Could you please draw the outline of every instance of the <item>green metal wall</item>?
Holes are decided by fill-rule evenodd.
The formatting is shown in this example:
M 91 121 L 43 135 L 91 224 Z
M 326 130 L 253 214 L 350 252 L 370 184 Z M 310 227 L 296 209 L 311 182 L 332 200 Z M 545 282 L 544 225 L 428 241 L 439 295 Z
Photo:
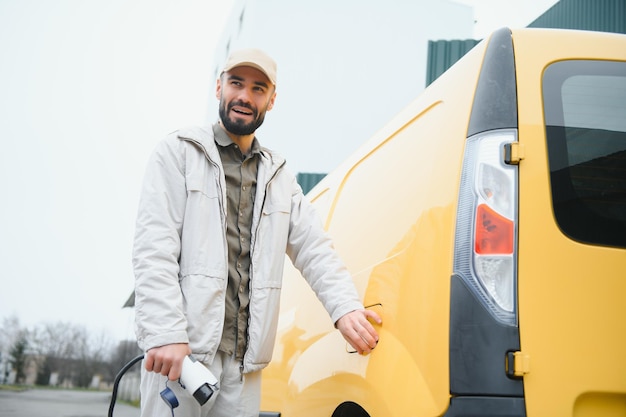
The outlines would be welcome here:
M 468 39 L 466 40 L 455 40 L 449 41 L 441 40 L 428 42 L 427 73 L 426 85 L 430 84 L 477 44 L 479 40 Z
M 586 30 L 617 33 L 626 33 L 626 0 L 561 0 L 527 26 L 529 27 L 542 28 L 557 28 Z
M 544 28 L 554 28 L 588 30 L 617 33 L 626 33 L 626 0 L 561 0 L 531 23 L 527 27 Z M 480 41 L 474 40 L 453 40 L 451 41 L 429 41 L 428 48 L 426 85 L 430 84 Z
M 298 173 L 296 177 L 297 182 L 301 187 L 305 195 L 320 181 L 327 175 L 323 173 Z

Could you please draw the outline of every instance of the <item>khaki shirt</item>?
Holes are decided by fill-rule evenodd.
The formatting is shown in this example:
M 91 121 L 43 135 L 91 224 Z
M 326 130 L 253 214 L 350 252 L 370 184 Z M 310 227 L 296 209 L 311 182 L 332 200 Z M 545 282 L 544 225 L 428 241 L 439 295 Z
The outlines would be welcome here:
M 256 188 L 258 166 L 260 147 L 255 138 L 249 154 L 245 156 L 218 123 L 212 126 L 225 174 L 227 201 L 227 235 L 229 272 L 226 296 L 224 327 L 219 349 L 230 355 L 235 355 L 236 359 L 242 359 L 246 349 L 248 320 L 250 253 L 252 213 Z

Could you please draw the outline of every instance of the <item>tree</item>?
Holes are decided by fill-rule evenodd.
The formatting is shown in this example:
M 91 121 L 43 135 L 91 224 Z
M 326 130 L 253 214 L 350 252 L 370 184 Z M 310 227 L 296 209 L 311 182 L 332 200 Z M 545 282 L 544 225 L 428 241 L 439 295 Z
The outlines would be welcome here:
M 1 327 L 0 328 L 0 352 L 8 353 L 10 349 L 14 346 L 16 342 L 26 330 L 21 326 L 18 316 L 13 315 L 9 317 L 3 318 Z
M 115 377 L 124 366 L 134 358 L 141 354 L 142 352 L 139 348 L 136 341 L 130 340 L 126 340 L 124 341 L 120 341 L 111 357 L 110 362 L 110 372 L 109 376 L 112 381 Z
M 48 323 L 38 326 L 33 333 L 33 342 L 38 356 L 46 359 L 40 365 L 40 374 L 37 380 L 47 383 L 52 372 L 58 373 L 60 383 L 68 383 L 74 386 L 83 387 L 89 387 L 94 376 L 98 374 L 108 379 L 110 371 L 110 360 L 113 350 L 111 338 L 105 333 L 94 334 L 89 332 L 85 326 L 64 322 Z
M 50 379 L 52 372 L 50 361 L 48 357 L 45 357 L 39 364 L 37 374 L 36 385 L 50 385 Z
M 74 373 L 69 361 L 75 358 L 76 345 L 80 342 L 82 335 L 76 328 L 76 326 L 66 322 L 58 322 L 56 323 L 47 323 L 37 326 L 33 332 L 33 347 L 38 356 L 46 359 L 43 364 L 48 378 L 52 372 L 58 373 L 60 382 L 71 381 Z M 40 379 L 44 380 L 45 376 L 43 374 Z
M 28 341 L 26 335 L 22 334 L 17 340 L 10 350 L 10 362 L 16 373 L 16 382 L 19 384 L 25 382 L 26 377 L 27 355 Z
M 25 331 L 22 327 L 16 314 L 8 317 L 3 318 L 0 327 L 0 372 L 2 373 L 0 376 L 0 382 L 5 383 L 8 379 L 12 366 L 10 361 L 11 357 L 10 351 L 13 348 L 20 337 Z
M 127 362 L 141 353 L 135 341 L 123 341 L 114 346 L 114 341 L 104 332 L 98 334 L 90 333 L 86 327 L 68 322 L 45 323 L 37 325 L 30 330 L 22 327 L 17 317 L 4 318 L 0 323 L 0 358 L 5 358 L 4 364 L 11 366 L 16 371 L 19 382 L 23 382 L 26 377 L 26 368 L 32 364 L 36 364 L 37 372 L 35 383 L 42 385 L 49 384 L 52 373 L 56 373 L 60 384 L 82 387 L 89 387 L 95 375 L 101 375 L 104 381 L 112 382 L 119 371 Z M 0 378 L 1 383 L 5 378 Z M 8 365 L 6 359 L 9 358 Z
M 81 387 L 88 387 L 91 382 L 93 377 L 98 374 L 104 376 L 108 371 L 109 367 L 107 361 L 111 355 L 112 347 L 110 338 L 104 333 L 94 335 L 87 333 L 86 329 L 82 328 L 82 335 L 76 347 L 76 361 L 75 372 L 76 384 Z

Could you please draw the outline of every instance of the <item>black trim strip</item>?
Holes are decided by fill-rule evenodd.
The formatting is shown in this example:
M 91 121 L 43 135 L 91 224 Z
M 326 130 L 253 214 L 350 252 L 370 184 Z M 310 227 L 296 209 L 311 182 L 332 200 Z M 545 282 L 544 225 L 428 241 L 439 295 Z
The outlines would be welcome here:
M 496 129 L 518 128 L 515 64 L 511 31 L 506 27 L 493 33 L 489 41 L 479 77 L 472 108 L 467 137 L 483 132 Z
M 523 397 L 524 393 L 522 380 L 508 378 L 505 367 L 507 352 L 520 350 L 519 331 L 517 327 L 508 326 L 498 323 L 474 295 L 462 278 L 454 274 L 451 278 L 450 307 L 450 390 L 452 395 L 512 396 L 517 397 Z
M 523 398 L 507 397 L 457 397 L 451 399 L 450 406 L 444 417 L 473 417 L 477 416 L 486 417 L 526 417 L 526 412 Z

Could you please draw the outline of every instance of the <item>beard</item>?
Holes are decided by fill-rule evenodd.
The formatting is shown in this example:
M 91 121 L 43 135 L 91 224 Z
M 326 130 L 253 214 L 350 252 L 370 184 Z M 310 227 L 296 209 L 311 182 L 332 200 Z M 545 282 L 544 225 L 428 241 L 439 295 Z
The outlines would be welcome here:
M 254 134 L 258 127 L 262 125 L 265 115 L 265 110 L 259 113 L 259 111 L 251 106 L 240 101 L 231 102 L 228 107 L 224 99 L 221 99 L 219 107 L 219 115 L 225 129 L 229 132 L 235 135 L 241 136 Z M 247 123 L 243 120 L 230 118 L 228 115 L 233 106 L 237 106 L 244 107 L 252 111 L 254 118 L 251 122 Z

